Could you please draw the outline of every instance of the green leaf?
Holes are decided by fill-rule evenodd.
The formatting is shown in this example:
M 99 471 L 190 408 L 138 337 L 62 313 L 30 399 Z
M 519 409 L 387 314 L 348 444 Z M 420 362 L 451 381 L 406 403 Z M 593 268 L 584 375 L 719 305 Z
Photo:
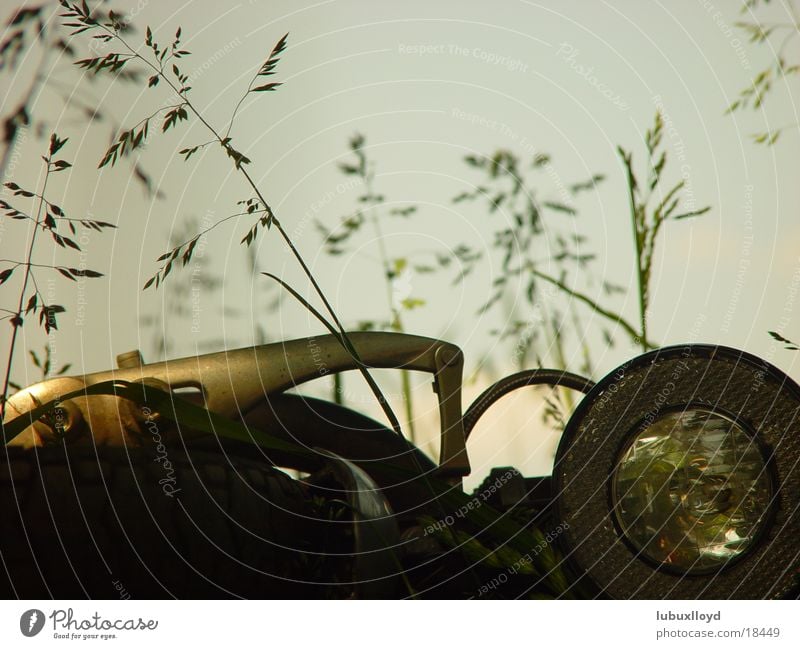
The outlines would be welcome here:
M 273 74 L 276 66 L 280 59 L 277 57 L 285 50 L 289 33 L 287 32 L 278 42 L 273 48 L 267 60 L 259 71 L 257 76 L 269 76 Z
M 73 240 L 67 237 L 62 237 L 63 242 L 66 246 L 76 250 L 80 251 L 81 249 L 77 243 Z
M 543 203 L 544 206 L 556 211 L 568 214 L 572 216 L 576 215 L 577 213 L 576 209 L 563 203 L 547 201 Z
M 771 337 L 777 341 L 786 344 L 785 349 L 795 351 L 799 349 L 798 344 L 792 341 L 778 333 L 774 331 L 768 331 L 768 333 Z
M 569 191 L 574 195 L 578 193 L 596 188 L 597 184 L 605 180 L 605 175 L 601 174 L 595 174 L 588 180 L 584 182 L 574 184 L 569 187 Z
M 166 132 L 170 128 L 174 126 L 178 122 L 179 118 L 179 109 L 176 107 L 166 113 L 162 127 L 162 132 Z
M 676 220 L 698 216 L 707 213 L 712 207 L 708 206 L 702 209 L 683 213 L 672 218 Z
M 489 212 L 493 213 L 501 206 L 503 202 L 506 198 L 506 194 L 500 193 L 490 200 L 490 205 Z
M 486 163 L 486 159 L 482 157 L 478 157 L 474 155 L 467 155 L 464 159 L 467 165 L 479 168 L 483 168 Z
M 58 330 L 56 314 L 65 312 L 64 306 L 58 305 L 45 305 L 40 309 L 39 317 L 40 325 L 44 325 L 45 331 L 49 334 L 53 330 Z
M 193 254 L 195 248 L 199 240 L 199 237 L 196 237 L 190 241 L 185 250 L 182 256 L 182 265 L 184 266 L 190 261 Z
M 269 83 L 264 85 L 253 88 L 251 92 L 273 91 L 278 87 L 282 85 L 281 83 Z
M 546 154 L 536 154 L 532 162 L 532 167 L 537 168 L 548 164 L 551 160 L 550 156 Z
M 407 310 L 412 310 L 419 307 L 423 306 L 426 304 L 425 300 L 420 299 L 416 298 L 406 298 L 401 301 L 402 307 Z
M 94 270 L 84 269 L 68 268 L 69 272 L 75 277 L 98 278 L 103 276 L 103 274 Z
M 726 109 L 725 114 L 729 114 L 735 111 L 740 107 L 742 103 L 741 100 L 737 100 L 730 104 L 728 108 Z
M 15 26 L 34 19 L 39 15 L 43 7 L 44 6 L 36 6 L 38 7 L 22 8 L 18 9 L 12 18 L 6 23 L 10 26 Z
M 119 157 L 129 154 L 133 150 L 141 146 L 146 140 L 148 134 L 149 124 L 149 117 L 138 127 L 138 133 L 135 127 L 128 131 L 122 131 L 118 137 L 115 143 L 111 145 L 97 167 L 100 168 L 110 163 L 113 167 Z
M 350 140 L 350 146 L 353 151 L 358 154 L 364 146 L 365 142 L 365 138 L 363 134 L 359 133 L 355 133 Z
M 62 140 L 55 134 L 51 134 L 49 152 L 51 156 L 55 155 L 64 145 L 68 141 L 68 137 Z
M 184 161 L 188 160 L 191 156 L 199 150 L 200 146 L 197 146 L 183 149 L 179 151 L 179 154 L 184 155 Z
M 390 214 L 396 216 L 407 217 L 416 212 L 418 207 L 414 206 L 409 206 L 404 208 L 395 208 L 389 211 Z
M 241 153 L 237 151 L 229 144 L 225 144 L 225 148 L 228 155 L 230 157 L 234 160 L 236 168 L 241 168 L 241 165 L 245 164 L 249 164 L 251 160 Z

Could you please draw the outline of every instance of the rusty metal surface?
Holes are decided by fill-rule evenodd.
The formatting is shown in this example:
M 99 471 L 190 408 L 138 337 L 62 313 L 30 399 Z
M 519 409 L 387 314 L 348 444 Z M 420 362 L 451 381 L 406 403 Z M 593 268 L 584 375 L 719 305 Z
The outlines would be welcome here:
M 59 400 L 62 395 L 110 380 L 142 382 L 172 393 L 177 398 L 188 398 L 215 413 L 230 418 L 239 418 L 263 401 L 266 395 L 277 393 L 325 375 L 359 368 L 359 364 L 334 335 L 326 335 L 146 364 L 142 364 L 138 350 L 118 356 L 120 368 L 76 377 L 58 377 L 30 386 L 10 396 L 4 414 L 4 424 L 42 404 Z M 444 341 L 398 333 L 376 332 L 348 333 L 362 365 L 369 368 L 397 368 L 427 372 L 434 375 L 433 386 L 439 401 L 441 429 L 440 473 L 452 477 L 469 474 L 462 418 L 461 390 L 463 355 L 458 347 Z M 63 436 L 72 443 L 90 440 L 100 446 L 137 446 L 148 423 L 158 417 L 158 413 L 143 411 L 135 403 L 110 395 L 90 395 L 62 401 L 49 417 L 36 422 L 11 441 L 10 445 L 30 447 L 43 445 Z

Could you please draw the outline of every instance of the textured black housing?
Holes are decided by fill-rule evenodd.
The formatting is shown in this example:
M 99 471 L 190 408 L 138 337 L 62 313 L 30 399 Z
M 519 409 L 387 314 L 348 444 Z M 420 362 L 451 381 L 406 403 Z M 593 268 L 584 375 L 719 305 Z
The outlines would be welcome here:
M 579 573 L 589 578 L 603 594 L 616 598 L 677 599 L 753 599 L 782 597 L 794 592 L 800 560 L 800 387 L 776 367 L 752 355 L 731 348 L 707 345 L 686 345 L 659 349 L 631 360 L 601 380 L 582 401 L 568 423 L 557 451 L 553 475 L 556 520 L 570 525 L 560 538 L 566 558 Z M 621 450 L 649 418 L 691 405 L 731 416 L 755 434 L 769 466 L 777 493 L 766 515 L 769 519 L 759 539 L 740 557 L 710 574 L 688 575 L 659 568 L 638 555 L 635 549 L 624 541 L 615 520 L 610 495 L 610 480 Z

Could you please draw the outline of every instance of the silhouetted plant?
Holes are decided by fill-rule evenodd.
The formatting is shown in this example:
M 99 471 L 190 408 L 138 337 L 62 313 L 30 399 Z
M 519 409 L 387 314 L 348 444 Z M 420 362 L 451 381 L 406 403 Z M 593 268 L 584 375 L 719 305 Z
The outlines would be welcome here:
M 617 147 L 625 169 L 636 258 L 637 295 L 639 306 L 639 328 L 628 322 L 618 311 L 569 286 L 568 277 L 577 274 L 592 275 L 589 266 L 596 256 L 581 249 L 587 241 L 585 236 L 573 233 L 569 236 L 549 232 L 551 226 L 544 223 L 544 215 L 555 212 L 576 217 L 578 209 L 567 200 L 582 192 L 594 189 L 605 177 L 597 173 L 587 180 L 570 185 L 559 200 L 539 200 L 536 188 L 525 179 L 520 157 L 501 149 L 491 156 L 467 156 L 466 163 L 486 173 L 487 183 L 455 197 L 454 201 L 484 200 L 490 215 L 502 208 L 509 217 L 505 227 L 495 232 L 494 248 L 501 256 L 501 273 L 493 280 L 494 292 L 480 310 L 485 311 L 498 304 L 506 292 L 514 289 L 514 280 L 520 279 L 526 283 L 526 297 L 531 308 L 537 305 L 537 280 L 543 281 L 556 289 L 561 294 L 582 304 L 598 315 L 623 329 L 634 342 L 645 350 L 655 347 L 648 336 L 647 313 L 650 303 L 651 274 L 657 240 L 665 222 L 703 215 L 711 208 L 681 209 L 681 193 L 686 181 L 681 180 L 665 192 L 661 188 L 668 155 L 662 146 L 663 119 L 657 112 L 653 128 L 646 132 L 647 166 L 645 180 L 639 179 L 634 168 L 632 153 Z M 533 318 L 512 321 L 502 336 L 515 335 L 537 323 L 545 323 L 547 319 L 534 314 Z M 529 164 L 536 171 L 551 165 L 550 156 L 538 153 Z M 626 289 L 605 280 L 602 287 L 605 296 L 622 293 Z M 556 325 L 551 332 L 558 353 L 563 328 Z M 558 275 L 539 270 L 546 263 L 556 267 Z M 611 332 L 604 329 L 603 336 L 610 345 L 614 341 Z M 580 320 L 573 311 L 573 326 L 580 333 Z M 552 239 L 556 244 L 555 250 L 550 250 L 545 244 Z M 588 349 L 583 349 L 584 365 L 588 364 Z M 474 265 L 467 267 L 465 273 L 470 273 Z M 544 239 L 546 227 L 550 236 Z M 470 259 L 477 263 L 477 255 Z
M 53 364 L 53 356 L 52 349 L 50 344 L 44 344 L 41 357 L 33 350 L 28 350 L 31 361 L 34 367 L 39 371 L 42 380 L 54 377 L 66 375 L 72 367 L 72 363 L 64 363 L 57 370 Z M 13 381 L 9 381 L 9 387 L 14 390 L 19 390 L 25 387 Z
M 633 342 L 645 350 L 655 347 L 648 335 L 647 314 L 650 303 L 651 274 L 656 245 L 664 222 L 702 215 L 711 208 L 681 209 L 681 193 L 686 181 L 680 181 L 666 192 L 661 189 L 667 156 L 662 146 L 663 119 L 656 113 L 654 127 L 646 133 L 647 165 L 645 181 L 638 180 L 633 163 L 633 154 L 619 146 L 618 151 L 625 167 L 635 248 L 639 326 L 632 324 L 615 309 L 572 287 L 576 279 L 590 279 L 595 275 L 590 266 L 596 255 L 586 251 L 587 237 L 575 232 L 564 234 L 555 217 L 576 217 L 578 213 L 574 198 L 583 192 L 594 190 L 605 176 L 596 173 L 586 180 L 560 187 L 559 199 L 540 198 L 541 172 L 557 178 L 549 155 L 538 153 L 528 160 L 503 148 L 488 156 L 468 155 L 464 162 L 483 173 L 483 179 L 475 188 L 456 195 L 454 202 L 471 201 L 484 206 L 491 217 L 504 216 L 506 221 L 494 234 L 493 251 L 500 257 L 499 274 L 493 278 L 493 292 L 480 309 L 481 313 L 508 303 L 522 282 L 529 311 L 521 318 L 510 315 L 504 328 L 495 332 L 501 339 L 516 339 L 515 357 L 524 367 L 530 354 L 544 344 L 551 353 L 550 364 L 568 370 L 564 342 L 565 332 L 571 327 L 581 342 L 581 373 L 591 375 L 592 362 L 581 316 L 576 306 L 581 305 L 624 331 Z M 570 393 L 555 391 L 546 398 L 545 419 L 561 428 L 573 405 Z M 457 281 L 472 273 L 482 256 L 462 244 L 460 258 L 465 261 Z M 556 301 L 542 300 L 540 285 L 542 281 L 568 302 L 561 308 Z M 601 286 L 606 299 L 626 291 L 623 287 L 606 280 Z M 602 334 L 606 344 L 614 345 L 612 330 L 603 327 Z M 542 358 L 537 350 L 536 364 L 542 366 Z
M 22 132 L 32 132 L 37 139 L 46 139 L 54 128 L 35 110 L 35 106 L 51 106 L 60 101 L 65 110 L 59 120 L 64 121 L 74 116 L 90 125 L 107 121 L 112 132 L 117 130 L 113 116 L 100 108 L 100 101 L 94 101 L 88 92 L 74 93 L 78 77 L 72 72 L 74 63 L 79 60 L 67 31 L 55 17 L 60 3 L 49 0 L 34 6 L 21 6 L 15 9 L 7 21 L 6 35 L 0 43 L 0 72 L 18 73 L 20 60 L 38 57 L 34 70 L 27 78 L 29 83 L 12 109 L 0 117 L 2 124 L 0 163 L 0 179 L 4 179 L 12 153 L 19 144 Z M 132 177 L 140 183 L 149 196 L 161 197 L 162 193 L 154 188 L 150 175 L 137 160 L 132 160 Z M 111 10 L 99 6 L 87 11 L 97 20 L 109 20 L 113 13 L 121 32 L 133 33 L 134 29 L 128 20 L 122 19 Z M 137 83 L 140 79 L 136 71 L 119 69 L 114 76 L 115 81 Z M 84 75 L 92 85 L 98 82 L 98 74 Z M 95 46 L 104 46 L 98 41 L 94 41 Z
M 678 220 L 699 216 L 708 212 L 711 208 L 689 209 L 681 208 L 681 191 L 685 185 L 685 180 L 681 180 L 665 193 L 661 188 L 663 174 L 667 160 L 667 153 L 661 146 L 663 130 L 663 120 L 660 113 L 656 113 L 653 128 L 647 131 L 645 138 L 647 153 L 647 165 L 646 180 L 638 180 L 634 169 L 632 153 L 618 146 L 618 152 L 625 166 L 637 263 L 637 283 L 640 318 L 640 338 L 643 351 L 653 347 L 648 338 L 647 314 L 650 303 L 650 288 L 652 267 L 656 243 L 662 227 L 668 220 Z
M 50 139 L 48 154 L 43 157 L 45 172 L 39 192 L 26 189 L 13 182 L 5 182 L 5 187 L 12 192 L 13 197 L 30 202 L 30 208 L 25 209 L 16 206 L 5 200 L 0 200 L 0 207 L 10 219 L 25 222 L 30 232 L 26 249 L 20 258 L 5 258 L 0 261 L 5 267 L 0 273 L 0 285 L 6 285 L 18 270 L 22 274 L 16 307 L 12 309 L 2 309 L 0 320 L 8 320 L 12 327 L 12 334 L 3 384 L 2 401 L 4 403 L 12 386 L 11 375 L 16 350 L 18 334 L 28 315 L 38 316 L 39 325 L 48 333 L 58 328 L 57 316 L 66 310 L 61 304 L 48 303 L 40 288 L 36 273 L 53 270 L 68 280 L 76 281 L 80 278 L 101 278 L 102 273 L 86 268 L 82 262 L 76 267 L 33 262 L 40 235 L 49 235 L 57 247 L 81 252 L 80 246 L 72 237 L 77 233 L 76 224 L 99 232 L 116 226 L 110 223 L 91 219 L 69 218 L 62 207 L 47 198 L 48 185 L 52 176 L 71 167 L 71 163 L 55 156 L 68 141 L 53 134 Z
M 786 7 L 790 20 L 786 21 L 771 21 L 760 18 L 756 13 L 762 6 L 768 4 L 768 0 L 747 0 L 742 7 L 742 13 L 747 13 L 753 20 L 736 22 L 736 26 L 745 32 L 751 44 L 769 45 L 771 63 L 757 73 L 749 85 L 740 91 L 737 99 L 733 101 L 727 109 L 726 114 L 747 109 L 761 110 L 769 95 L 780 81 L 784 81 L 788 83 L 788 79 L 800 73 L 800 63 L 789 60 L 789 48 L 797 44 L 800 31 L 800 15 L 792 0 L 787 0 L 782 6 Z M 800 123 L 796 122 L 775 127 L 771 127 L 766 131 L 753 134 L 752 138 L 757 143 L 769 146 L 774 145 L 783 132 L 787 130 L 800 128 Z
M 577 197 L 594 190 L 606 179 L 603 174 L 592 174 L 589 178 L 564 186 L 548 154 L 521 155 L 506 149 L 499 149 L 490 155 L 470 154 L 463 159 L 466 164 L 482 175 L 474 188 L 460 193 L 452 199 L 454 203 L 470 202 L 484 208 L 490 219 L 501 222 L 493 236 L 492 248 L 500 271 L 493 279 L 490 296 L 479 309 L 479 315 L 496 309 L 505 310 L 503 327 L 490 332 L 501 340 L 514 342 L 512 356 L 519 369 L 544 365 L 543 356 L 549 351 L 548 366 L 563 369 L 576 369 L 586 375 L 592 375 L 592 362 L 588 344 L 581 342 L 581 364 L 579 368 L 568 368 L 565 338 L 569 328 L 574 327 L 574 335 L 582 342 L 586 335 L 575 305 L 581 302 L 619 324 L 626 324 L 622 317 L 604 309 L 594 300 L 567 285 L 579 277 L 591 280 L 595 274 L 588 269 L 596 256 L 587 250 L 587 238 L 571 227 L 569 232 L 563 225 L 564 219 L 578 219 Z M 544 422 L 561 430 L 574 406 L 571 391 L 557 389 L 545 396 Z M 461 268 L 453 281 L 459 282 L 473 273 L 483 256 L 466 243 L 454 249 Z M 521 289 L 526 297 L 520 313 L 516 296 Z M 605 281 L 602 288 L 607 294 L 620 289 Z M 612 333 L 604 328 L 603 334 L 608 344 L 614 344 Z M 564 301 L 558 299 L 559 295 L 570 298 Z
M 175 277 L 173 281 L 164 284 L 162 299 L 156 306 L 153 312 L 142 317 L 140 321 L 143 326 L 152 330 L 152 350 L 157 358 L 168 358 L 172 355 L 175 342 L 185 340 L 185 332 L 176 334 L 183 325 L 198 330 L 201 310 L 199 303 L 201 293 L 205 295 L 204 303 L 208 303 L 208 298 L 217 295 L 223 285 L 223 281 L 214 276 L 211 270 L 210 257 L 204 250 L 202 254 L 193 254 L 191 271 Z M 176 245 L 195 233 L 199 229 L 201 222 L 198 217 L 189 217 L 171 233 L 170 244 Z M 212 351 L 220 347 L 220 341 L 208 340 L 198 344 L 198 350 Z M 227 314 L 215 313 L 217 317 Z
M 72 35 L 84 33 L 101 42 L 120 46 L 121 50 L 77 60 L 76 65 L 96 73 L 105 72 L 115 74 L 140 66 L 146 73 L 148 88 L 167 87 L 171 100 L 127 130 L 122 131 L 100 161 L 99 167 L 114 166 L 118 160 L 143 146 L 151 132 L 150 123 L 158 123 L 162 133 L 192 118 L 200 122 L 213 139 L 182 149 L 179 153 L 188 161 L 197 151 L 210 146 L 217 146 L 222 150 L 252 191 L 252 195 L 237 202 L 241 211 L 223 218 L 157 258 L 161 265 L 153 276 L 145 282 L 144 288 L 158 287 L 177 265 L 186 266 L 191 259 L 200 238 L 224 223 L 240 217 L 251 217 L 250 225 L 241 242 L 247 246 L 254 244 L 262 230 L 275 229 L 304 273 L 324 307 L 327 315 L 314 308 L 306 299 L 284 282 L 270 273 L 263 273 L 281 285 L 326 327 L 352 356 L 395 431 L 401 435 L 400 425 L 377 384 L 360 361 L 343 325 L 307 264 L 247 169 L 251 159 L 234 146 L 231 134 L 239 108 L 252 94 L 273 91 L 282 84 L 267 80 L 276 73 L 276 68 L 287 45 L 288 33 L 279 39 L 263 64 L 259 66 L 247 88 L 235 107 L 224 133 L 209 122 L 192 100 L 188 76 L 180 69 L 181 59 L 191 54 L 181 46 L 182 31 L 179 26 L 168 45 L 159 44 L 149 26 L 145 33 L 145 54 L 140 54 L 126 39 L 119 17 L 111 12 L 105 21 L 92 14 L 86 4 L 59 0 L 64 10 L 65 26 L 73 28 Z
M 778 83 L 784 81 L 788 84 L 791 77 L 796 77 L 800 71 L 800 62 L 789 60 L 789 48 L 797 45 L 800 34 L 800 12 L 792 0 L 787 0 L 782 6 L 786 7 L 790 20 L 777 22 L 764 20 L 756 13 L 764 5 L 769 4 L 769 0 L 747 0 L 742 7 L 742 13 L 748 13 L 753 20 L 749 22 L 742 21 L 736 24 L 749 36 L 749 42 L 767 46 L 772 62 L 756 75 L 749 86 L 740 91 L 739 96 L 727 109 L 725 113 L 732 113 L 750 108 L 754 110 L 764 110 L 765 101 Z M 795 122 L 770 128 L 766 131 L 752 134 L 752 138 L 756 143 L 771 146 L 775 144 L 783 132 L 800 128 L 800 123 Z M 769 335 L 779 342 L 787 343 L 785 348 L 793 351 L 797 349 L 795 345 L 774 331 L 768 331 Z
M 563 321 L 562 313 L 552 304 L 546 307 L 548 301 L 541 300 L 540 290 L 542 282 L 553 287 L 555 291 L 577 299 L 618 324 L 627 324 L 621 316 L 604 309 L 592 299 L 567 286 L 567 278 L 581 272 L 591 277 L 587 270 L 595 255 L 586 250 L 587 238 L 575 232 L 567 233 L 552 219 L 575 218 L 578 213 L 574 198 L 582 193 L 593 190 L 606 178 L 601 174 L 595 174 L 585 180 L 563 187 L 554 172 L 550 156 L 540 152 L 528 158 L 501 148 L 489 156 L 471 155 L 465 157 L 466 164 L 478 171 L 484 176 L 474 189 L 460 193 L 452 200 L 456 203 L 469 201 L 485 207 L 487 214 L 495 219 L 503 218 L 502 226 L 494 231 L 493 249 L 499 258 L 500 273 L 493 279 L 491 295 L 478 312 L 483 313 L 502 305 L 506 297 L 515 295 L 521 282 L 530 312 L 522 317 L 511 316 L 503 328 L 495 332 L 502 339 L 513 338 L 517 341 L 514 353 L 518 362 L 526 360 L 545 329 L 552 325 L 557 327 L 550 333 L 559 345 L 563 326 L 553 325 L 554 320 Z M 455 251 L 463 265 L 456 282 L 471 274 L 482 256 L 467 245 L 462 245 Z M 540 197 L 539 184 L 548 182 L 543 176 L 556 176 L 559 191 L 557 197 Z M 619 288 L 604 282 L 604 291 L 611 293 Z M 543 272 L 542 268 L 555 269 L 555 273 Z M 584 366 L 590 366 L 590 360 L 584 357 Z M 607 340 L 612 340 L 610 332 L 606 332 Z M 574 309 L 571 301 L 566 309 Z
M 796 351 L 800 350 L 800 346 L 796 343 L 786 338 L 777 332 L 773 331 L 769 331 L 768 334 L 776 341 L 784 344 L 786 350 Z
M 423 264 L 412 264 L 407 256 L 395 256 L 390 253 L 383 230 L 382 221 L 388 217 L 406 219 L 412 216 L 418 209 L 415 205 L 385 208 L 385 197 L 375 190 L 375 163 L 367 158 L 364 135 L 356 134 L 350 140 L 350 150 L 354 160 L 340 163 L 339 168 L 344 175 L 357 178 L 362 183 L 363 191 L 356 199 L 357 206 L 354 212 L 343 217 L 335 227 L 331 228 L 318 218 L 316 226 L 323 236 L 324 251 L 334 258 L 344 253 L 354 237 L 366 227 L 370 227 L 374 235 L 385 288 L 388 316 L 386 320 L 360 320 L 358 330 L 389 330 L 404 333 L 403 313 L 415 310 L 425 305 L 424 299 L 410 295 L 410 286 L 406 286 L 411 268 L 420 273 L 434 272 L 434 266 Z M 415 434 L 413 397 L 408 371 L 401 371 L 401 387 L 409 436 L 413 442 L 416 438 Z M 341 379 L 334 385 L 335 398 L 339 398 L 342 388 Z

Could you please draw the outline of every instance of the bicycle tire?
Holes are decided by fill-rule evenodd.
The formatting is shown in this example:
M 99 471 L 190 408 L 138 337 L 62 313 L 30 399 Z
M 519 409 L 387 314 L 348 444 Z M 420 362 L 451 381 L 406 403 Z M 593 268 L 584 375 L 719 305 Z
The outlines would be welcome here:
M 307 573 L 321 574 L 317 565 L 313 572 L 303 569 L 311 561 L 323 561 L 318 519 L 304 485 L 263 462 L 205 451 L 169 449 L 168 463 L 141 449 L 77 446 L 27 450 L 6 447 L 0 461 L 0 596 L 6 599 L 149 598 L 305 598 L 322 596 L 327 586 L 302 577 Z

